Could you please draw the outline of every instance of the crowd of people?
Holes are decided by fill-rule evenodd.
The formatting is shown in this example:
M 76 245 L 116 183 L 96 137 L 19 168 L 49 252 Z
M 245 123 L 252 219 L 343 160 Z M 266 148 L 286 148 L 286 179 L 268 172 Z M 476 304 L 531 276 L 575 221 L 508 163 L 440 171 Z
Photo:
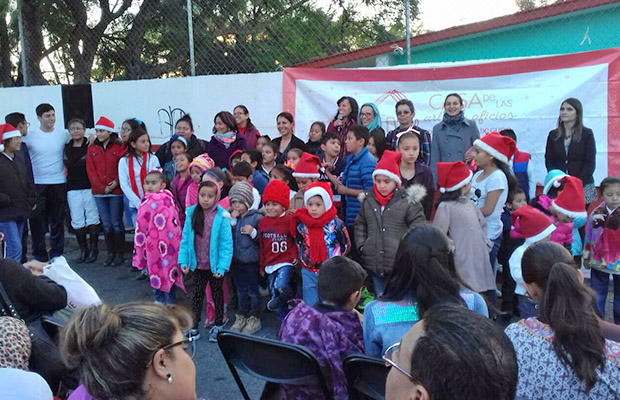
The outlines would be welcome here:
M 211 343 L 225 327 L 251 336 L 261 330 L 261 287 L 268 289 L 266 309 L 276 314 L 281 324 L 278 339 L 308 347 L 317 357 L 335 399 L 349 398 L 342 363 L 346 355 L 360 353 L 383 360 L 391 368 L 386 385 L 387 399 L 549 399 L 619 399 L 620 390 L 620 178 L 609 176 L 600 183 L 600 204 L 594 178 L 596 150 L 593 132 L 583 125 L 583 105 L 574 97 L 562 101 L 556 129 L 549 133 L 545 155 L 547 174 L 544 182 L 535 182 L 530 154 L 517 150 L 517 134 L 510 128 L 480 136 L 476 122 L 466 118 L 463 100 L 456 92 L 445 97 L 443 120 L 428 131 L 414 124 L 415 105 L 407 99 L 396 102 L 397 128 L 385 133 L 377 105 L 340 97 L 332 120 L 312 123 L 306 143 L 295 135 L 294 115 L 284 111 L 275 118 L 280 137 L 261 136 L 244 105 L 215 114 L 211 140 L 198 139 L 189 113 L 176 122 L 174 135 L 154 152 L 145 123 L 136 118 L 126 119 L 118 132 L 113 121 L 101 115 L 95 125 L 95 134 L 87 137 L 85 121 L 70 119 L 65 130 L 57 127 L 53 105 L 37 105 L 38 127 L 31 128 L 23 113 L 10 113 L 1 127 L 0 224 L 6 255 L 0 262 L 0 289 L 5 317 L 31 322 L 67 306 L 65 288 L 41 275 L 41 266 L 64 254 L 66 208 L 80 251 L 70 262 L 133 267 L 152 287 L 153 303 L 105 304 L 76 311 L 60 331 L 58 352 L 66 377 L 32 363 L 36 350 L 33 341 L 31 362 L 0 348 L 0 389 L 17 380 L 29 384 L 30 397 L 16 391 L 11 398 L 49 398 L 60 380 L 74 390 L 69 399 L 195 399 L 195 343 L 205 333 Z M 311 385 L 282 385 L 282 398 L 321 399 L 319 388 Z M 18 343 L 21 326 L 11 329 L 0 329 L 0 347 Z M 613 323 L 604 319 L 610 276 L 613 281 Z M 127 259 L 125 237 L 127 229 L 133 229 L 133 253 Z M 190 310 L 178 305 L 178 291 L 185 292 Z M 98 249 L 100 230 L 105 239 L 105 257 Z M 591 270 L 589 284 L 585 282 L 581 267 Z M 30 235 L 34 263 L 27 258 Z

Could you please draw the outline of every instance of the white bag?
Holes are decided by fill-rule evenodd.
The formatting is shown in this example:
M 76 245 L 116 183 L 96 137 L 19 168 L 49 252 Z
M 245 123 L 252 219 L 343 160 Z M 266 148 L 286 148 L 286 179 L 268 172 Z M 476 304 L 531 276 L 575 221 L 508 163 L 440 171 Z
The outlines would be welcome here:
M 53 259 L 52 263 L 44 268 L 43 275 L 63 286 L 67 293 L 67 309 L 74 310 L 102 304 L 100 298 L 92 287 L 74 271 L 70 267 L 64 257 L 60 256 Z

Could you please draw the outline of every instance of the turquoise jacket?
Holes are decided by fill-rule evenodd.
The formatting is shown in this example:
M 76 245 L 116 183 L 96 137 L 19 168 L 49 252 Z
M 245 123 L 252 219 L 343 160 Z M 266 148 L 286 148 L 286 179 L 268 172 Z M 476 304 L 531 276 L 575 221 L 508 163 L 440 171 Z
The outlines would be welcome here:
M 229 219 L 223 214 L 228 212 L 218 204 L 211 231 L 210 250 L 209 256 L 210 258 L 211 270 L 214 274 L 218 273 L 223 275 L 229 270 L 233 255 L 233 246 L 232 231 Z M 196 205 L 186 208 L 186 216 L 178 258 L 178 263 L 181 268 L 188 266 L 191 271 L 195 270 L 197 265 L 196 252 L 194 247 L 195 233 L 191 225 L 192 216 Z

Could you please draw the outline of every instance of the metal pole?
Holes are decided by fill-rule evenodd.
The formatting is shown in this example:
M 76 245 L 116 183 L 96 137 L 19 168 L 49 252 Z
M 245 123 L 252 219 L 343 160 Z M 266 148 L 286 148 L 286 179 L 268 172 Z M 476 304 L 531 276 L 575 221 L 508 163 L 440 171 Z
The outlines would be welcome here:
M 410 43 L 411 39 L 410 30 L 410 2 L 409 0 L 405 0 L 405 5 L 406 27 L 406 60 L 407 64 L 411 64 L 411 47 Z
M 20 40 L 21 52 L 21 61 L 22 65 L 21 65 L 23 80 L 23 85 L 28 87 L 28 76 L 27 61 L 25 43 L 23 28 L 22 10 L 22 6 L 21 1 L 19 5 L 18 22 L 18 28 Z
M 190 61 L 190 65 L 191 77 L 196 75 L 195 67 L 194 44 L 193 30 L 192 5 L 192 0 L 187 0 L 187 5 L 188 27 L 188 37 L 189 45 Z

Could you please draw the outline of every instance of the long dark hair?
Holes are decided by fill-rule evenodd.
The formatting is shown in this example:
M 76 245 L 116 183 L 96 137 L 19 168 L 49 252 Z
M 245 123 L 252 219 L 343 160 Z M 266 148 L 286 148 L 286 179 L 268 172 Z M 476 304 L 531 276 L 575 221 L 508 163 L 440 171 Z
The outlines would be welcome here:
M 465 305 L 460 295 L 461 287 L 465 286 L 456 270 L 453 255 L 448 238 L 437 228 L 430 225 L 420 225 L 410 229 L 400 242 L 393 268 L 387 279 L 382 299 L 386 301 L 398 301 L 411 294 L 418 303 L 419 315 L 423 319 L 424 312 L 434 305 L 443 302 L 450 302 Z
M 142 129 L 147 132 L 147 128 L 144 122 L 135 118 L 129 118 L 131 119 L 127 119 L 122 123 L 124 124 L 128 124 L 131 128 L 132 132 L 138 129 Z
M 559 359 L 566 365 L 572 369 L 580 380 L 585 381 L 587 394 L 597 381 L 596 368 L 605 369 L 605 342 L 593 306 L 595 294 L 579 280 L 577 269 L 569 251 L 559 244 L 548 240 L 530 245 L 525 252 L 521 263 L 524 281 L 529 284 L 534 283 L 543 290 L 538 306 L 540 314 L 539 319 L 543 322 L 550 325 L 554 332 L 553 348 Z
M 436 204 L 436 208 L 437 207 L 443 202 L 450 201 L 455 201 L 459 199 L 461 195 L 461 188 L 458 189 L 453 191 L 446 192 L 441 194 Z
M 204 229 L 204 211 L 198 202 L 192 215 L 191 224 L 192 228 L 197 235 L 202 236 Z M 204 181 L 199 184 L 198 189 L 198 194 L 200 193 L 201 189 L 206 187 L 215 189 L 217 195 L 218 189 L 217 185 L 211 181 Z M 216 196 L 215 202 L 219 201 Z
M 137 157 L 136 149 L 131 145 L 136 142 L 141 137 L 145 135 L 149 136 L 148 135 L 147 131 L 141 128 L 137 128 L 139 129 L 132 130 L 132 131 L 129 136 L 127 142 L 127 150 L 128 154 L 132 155 L 135 157 Z M 148 152 L 150 152 L 152 144 L 151 145 L 150 136 L 149 139 L 149 148 Z
M 377 154 L 378 159 L 380 160 L 384 152 L 387 148 L 384 131 L 380 128 L 376 128 L 371 132 L 370 137 L 373 139 Z
M 215 120 L 219 117 L 222 122 L 228 127 L 229 131 L 237 133 L 237 126 L 233 116 L 230 112 L 226 111 L 220 111 L 215 115 L 214 120 L 215 124 Z M 216 132 L 215 125 L 213 128 L 213 134 L 217 133 Z
M 249 115 L 249 111 L 245 105 L 237 105 L 233 110 L 233 111 L 239 108 L 243 111 L 244 114 Z M 252 122 L 250 117 L 249 116 L 247 122 L 246 126 L 246 130 L 248 129 L 252 129 L 256 130 L 256 128 L 254 124 Z
M 493 157 L 492 160 L 498 169 L 503 172 L 506 177 L 508 184 L 508 188 L 507 192 L 509 193 L 513 191 L 517 186 L 518 182 L 516 178 L 512 173 L 510 169 L 509 165 L 502 162 Z
M 357 102 L 353 97 L 347 96 L 342 96 L 337 102 L 338 107 L 340 105 L 342 101 L 347 100 L 348 100 L 351 106 L 351 112 L 348 117 L 351 120 L 357 120 L 357 118 L 359 111 L 359 106 Z M 333 120 L 337 119 L 339 114 L 338 109 Z
M 575 142 L 580 142 L 582 137 L 583 125 L 583 108 L 582 104 L 578 99 L 574 98 L 566 98 L 561 104 L 567 103 L 575 109 L 577 116 L 574 128 L 573 138 Z M 555 140 L 563 139 L 566 135 L 566 131 L 563 122 L 561 121 L 561 117 L 558 117 L 558 131 L 555 137 Z
M 284 179 L 288 181 L 288 185 L 290 189 L 294 191 L 299 191 L 298 186 L 295 178 L 294 178 L 292 170 L 288 167 L 282 164 L 276 164 L 274 168 L 273 168 L 270 173 L 272 175 L 273 171 L 277 171 L 280 173 L 284 175 Z

